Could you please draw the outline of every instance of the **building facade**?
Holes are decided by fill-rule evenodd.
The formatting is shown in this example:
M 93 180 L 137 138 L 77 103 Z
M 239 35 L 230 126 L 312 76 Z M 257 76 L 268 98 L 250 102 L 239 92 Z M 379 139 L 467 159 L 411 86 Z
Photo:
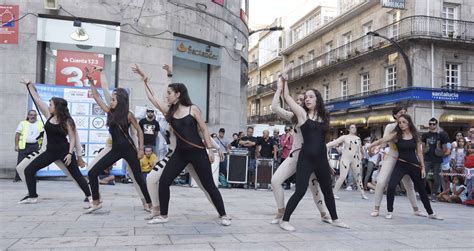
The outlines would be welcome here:
M 230 132 L 239 131 L 244 127 L 247 115 L 245 108 L 240 106 L 246 100 L 248 31 L 247 22 L 248 0 L 232 1 L 201 0 L 191 1 L 176 0 L 170 1 L 84 1 L 62 0 L 56 9 L 47 9 L 43 1 L 7 1 L 1 6 L 14 5 L 19 7 L 19 17 L 28 14 L 16 23 L 19 27 L 18 43 L 1 45 L 0 54 L 2 59 L 8 59 L 9 63 L 1 64 L 0 76 L 2 91 L 0 99 L 3 110 L 2 115 L 0 154 L 0 176 L 11 176 L 17 163 L 13 143 L 16 125 L 25 118 L 27 108 L 27 92 L 19 83 L 23 76 L 39 84 L 68 85 L 78 86 L 87 84 L 77 75 L 82 73 L 80 69 L 75 72 L 71 67 L 61 68 L 62 64 L 79 55 L 87 55 L 92 62 L 103 66 L 109 83 L 113 87 L 124 87 L 130 90 L 130 109 L 134 111 L 143 106 L 152 107 L 145 94 L 143 83 L 130 69 L 133 64 L 138 63 L 150 77 L 152 85 L 159 98 L 164 98 L 166 89 L 167 77 L 161 66 L 168 64 L 173 68 L 173 82 L 184 82 L 189 90 L 191 98 L 200 108 L 211 132 L 223 127 Z
M 474 6 L 474 2 L 465 0 L 427 1 L 406 1 L 405 9 L 382 8 L 380 1 L 349 1 L 353 6 L 349 9 L 338 10 L 339 15 L 325 24 L 302 37 L 294 35 L 294 29 L 284 38 L 286 47 L 281 50 L 284 64 L 293 63 L 294 67 L 288 80 L 291 95 L 308 88 L 314 88 L 320 91 L 331 114 L 332 137 L 338 136 L 351 124 L 357 124 L 361 137 L 372 136 L 380 137 L 386 124 L 392 122 L 391 109 L 398 104 L 405 104 L 419 130 L 426 132 L 429 118 L 434 117 L 439 118 L 441 127 L 452 136 L 456 130 L 464 130 L 474 122 L 474 19 L 470 13 Z M 392 39 L 400 45 L 404 55 L 387 39 Z M 309 18 L 305 16 L 292 27 L 308 22 Z M 371 31 L 381 36 L 366 35 Z M 408 63 L 410 67 L 406 67 L 405 56 Z

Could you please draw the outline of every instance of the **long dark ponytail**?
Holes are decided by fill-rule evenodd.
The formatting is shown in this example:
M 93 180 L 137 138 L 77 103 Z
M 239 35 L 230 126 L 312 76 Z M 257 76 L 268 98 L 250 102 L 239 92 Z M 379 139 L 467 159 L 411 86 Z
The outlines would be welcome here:
M 117 125 L 119 126 L 124 130 L 128 130 L 128 124 L 129 102 L 129 97 L 128 93 L 125 89 L 121 88 L 118 88 L 113 91 L 117 100 L 117 104 L 115 108 L 111 108 L 108 114 L 107 115 L 107 126 Z
M 316 109 L 317 115 L 322 121 L 326 129 L 328 129 L 330 120 L 329 114 L 326 109 L 324 103 L 321 93 L 317 90 L 313 88 L 311 88 L 306 90 L 306 92 L 311 91 L 315 94 L 316 98 Z M 308 109 L 305 104 L 303 107 L 307 113 L 310 110 Z
M 172 119 L 174 114 L 178 108 L 180 104 L 184 106 L 189 106 L 193 105 L 189 96 L 188 91 L 186 87 L 183 83 L 172 83 L 167 86 L 170 88 L 176 93 L 180 93 L 179 98 L 178 96 L 178 101 L 176 104 L 172 104 L 169 108 L 169 110 L 167 114 L 166 115 L 166 120 L 170 123 Z
M 68 107 L 68 103 L 65 99 L 57 97 L 52 97 L 51 100 L 54 104 L 55 108 L 53 116 L 56 116 L 60 126 L 67 135 L 68 129 L 67 131 L 68 123 L 70 124 L 72 130 L 75 130 L 75 123 L 70 114 Z

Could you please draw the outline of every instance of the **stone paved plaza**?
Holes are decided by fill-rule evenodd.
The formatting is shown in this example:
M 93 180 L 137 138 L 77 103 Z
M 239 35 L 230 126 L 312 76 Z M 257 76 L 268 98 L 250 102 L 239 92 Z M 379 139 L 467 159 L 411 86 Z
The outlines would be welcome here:
M 20 205 L 16 202 L 26 194 L 25 183 L 13 183 L 9 180 L 0 180 L 1 196 L 0 215 L 1 229 L 0 250 L 19 250 L 31 249 L 42 250 L 255 250 L 413 250 L 417 249 L 436 250 L 474 250 L 474 209 L 466 206 L 443 203 L 433 203 L 434 210 L 446 220 L 439 221 L 413 216 L 407 198 L 396 196 L 394 220 L 387 220 L 382 217 L 373 218 L 369 216 L 372 206 L 373 195 L 369 194 L 370 201 L 361 200 L 358 191 L 341 191 L 337 206 L 339 217 L 352 228 L 343 230 L 321 222 L 309 192 L 294 213 L 291 221 L 297 229 L 295 232 L 285 232 L 276 225 L 269 224 L 275 211 L 275 204 L 272 192 L 267 190 L 221 189 L 227 212 L 233 219 L 231 227 L 218 226 L 216 212 L 199 189 L 186 187 L 173 186 L 171 190 L 170 215 L 170 222 L 162 225 L 147 225 L 143 219 L 146 214 L 131 184 L 118 184 L 114 186 L 101 186 L 105 207 L 93 215 L 84 215 L 82 207 L 84 197 L 72 181 L 51 181 L 41 180 L 38 184 L 38 193 L 40 197 L 38 204 L 28 205 Z M 285 191 L 287 200 L 293 191 Z

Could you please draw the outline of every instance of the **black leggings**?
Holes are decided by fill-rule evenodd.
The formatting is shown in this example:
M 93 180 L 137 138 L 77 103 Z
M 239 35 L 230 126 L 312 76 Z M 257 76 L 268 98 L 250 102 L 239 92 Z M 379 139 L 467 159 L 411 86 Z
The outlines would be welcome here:
M 159 198 L 161 215 L 168 215 L 169 202 L 170 198 L 170 186 L 175 178 L 180 174 L 187 164 L 191 163 L 200 180 L 202 185 L 209 195 L 220 216 L 224 216 L 226 214 L 222 197 L 214 182 L 212 175 L 212 170 L 206 150 L 197 148 L 188 150 L 178 149 L 172 155 L 162 173 L 159 183 Z
M 397 162 L 394 168 L 391 176 L 389 182 L 387 190 L 387 212 L 393 212 L 393 207 L 396 188 L 400 182 L 404 175 L 409 175 L 413 182 L 415 188 L 418 192 L 421 200 L 428 214 L 433 214 L 433 211 L 431 207 L 425 187 L 425 183 L 421 176 L 421 171 L 418 167 L 412 166 L 408 164 Z
M 326 156 L 324 155 L 315 156 L 307 155 L 302 151 L 299 156 L 296 171 L 296 186 L 294 194 L 290 198 L 287 204 L 283 218 L 283 221 L 289 221 L 290 217 L 300 201 L 304 196 L 308 187 L 308 182 L 310 175 L 314 172 L 319 183 L 328 210 L 331 216 L 332 220 L 338 219 L 334 197 L 332 189 L 332 181 L 329 163 Z M 318 166 L 317 163 L 321 163 Z
M 98 177 L 101 172 L 107 168 L 111 166 L 116 162 L 122 158 L 127 162 L 131 170 L 136 182 L 139 186 L 142 193 L 145 199 L 146 203 L 151 203 L 151 199 L 149 194 L 147 188 L 146 184 L 141 173 L 141 169 L 137 155 L 136 150 L 128 145 L 123 147 L 119 147 L 113 146 L 109 153 L 105 155 L 99 160 L 96 163 L 88 172 L 89 182 L 91 188 L 93 200 L 100 200 Z
M 59 153 L 48 150 L 44 151 L 45 152 L 40 152 L 38 156 L 35 156 L 34 153 L 26 157 L 23 161 L 31 161 L 24 170 L 27 188 L 28 188 L 29 197 L 35 198 L 39 196 L 38 195 L 36 189 L 36 172 L 45 167 L 58 160 L 63 161 L 63 160 L 67 153 Z M 80 187 L 84 193 L 87 198 L 91 193 L 86 181 L 82 175 L 79 169 L 76 158 L 75 153 L 73 153 L 69 166 L 66 166 L 71 175 Z

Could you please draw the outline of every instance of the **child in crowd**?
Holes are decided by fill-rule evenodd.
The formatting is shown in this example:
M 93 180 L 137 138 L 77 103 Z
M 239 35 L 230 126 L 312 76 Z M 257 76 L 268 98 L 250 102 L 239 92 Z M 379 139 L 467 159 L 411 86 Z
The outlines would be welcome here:
M 450 185 L 450 191 L 448 190 L 443 191 L 443 192 L 438 195 L 438 200 L 440 201 L 454 203 L 463 203 L 467 199 L 466 188 L 464 184 L 464 180 L 463 177 L 459 176 L 454 176 L 453 179 L 452 183 Z M 450 194 L 451 191 L 451 196 Z
M 157 163 L 158 159 L 155 153 L 153 153 L 153 150 L 151 146 L 146 146 L 144 149 L 144 155 L 142 159 L 140 159 L 140 163 L 142 175 L 145 181 L 148 174 L 152 169 L 155 164 Z

